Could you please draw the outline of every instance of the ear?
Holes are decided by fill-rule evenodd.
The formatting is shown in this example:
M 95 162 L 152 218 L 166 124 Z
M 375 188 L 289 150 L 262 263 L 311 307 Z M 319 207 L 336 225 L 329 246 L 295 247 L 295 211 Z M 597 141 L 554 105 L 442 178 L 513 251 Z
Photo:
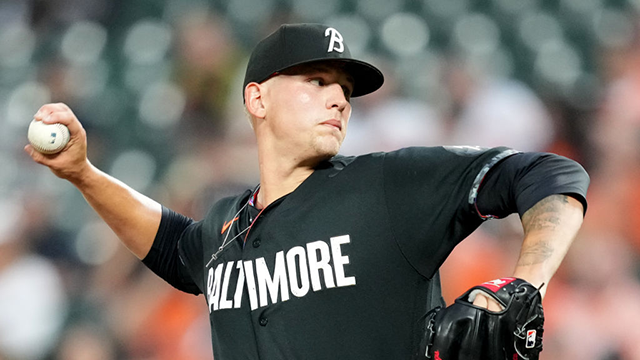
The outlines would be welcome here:
M 245 88 L 245 104 L 248 111 L 252 116 L 263 119 L 266 115 L 266 110 L 263 101 L 263 97 L 261 85 L 257 83 L 253 82 L 248 84 Z

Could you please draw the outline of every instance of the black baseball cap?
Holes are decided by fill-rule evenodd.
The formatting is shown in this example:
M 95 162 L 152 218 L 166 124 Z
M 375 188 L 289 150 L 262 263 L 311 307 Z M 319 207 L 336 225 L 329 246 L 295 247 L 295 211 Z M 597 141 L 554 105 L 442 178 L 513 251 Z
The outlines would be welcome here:
M 257 44 L 250 57 L 245 76 L 243 88 L 243 99 L 246 86 L 252 82 L 260 83 L 266 80 L 275 73 L 299 65 L 328 60 L 344 63 L 346 72 L 354 78 L 354 88 L 351 96 L 355 97 L 365 95 L 375 91 L 383 85 L 384 77 L 380 70 L 368 63 L 353 58 L 341 34 L 334 28 L 319 24 L 284 24 Z

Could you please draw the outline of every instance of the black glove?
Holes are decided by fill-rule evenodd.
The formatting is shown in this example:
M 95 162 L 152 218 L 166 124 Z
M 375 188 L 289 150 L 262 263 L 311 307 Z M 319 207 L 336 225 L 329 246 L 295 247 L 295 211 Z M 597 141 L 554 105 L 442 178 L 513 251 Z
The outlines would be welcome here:
M 470 289 L 457 299 L 455 303 L 445 308 L 437 308 L 427 313 L 425 337 L 421 345 L 419 359 L 450 360 L 537 360 L 542 349 L 542 341 L 544 318 L 541 295 L 538 289 L 524 280 L 515 278 L 504 278 L 483 283 Z M 504 308 L 500 312 L 495 312 L 472 305 L 478 291 L 494 299 Z

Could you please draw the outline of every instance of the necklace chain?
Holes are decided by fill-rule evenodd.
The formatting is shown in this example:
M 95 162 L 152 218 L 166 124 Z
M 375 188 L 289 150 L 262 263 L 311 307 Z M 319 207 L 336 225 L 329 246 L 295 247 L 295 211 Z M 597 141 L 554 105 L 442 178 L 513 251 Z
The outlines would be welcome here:
M 233 226 L 229 226 L 224 239 L 221 245 L 216 252 L 212 254 L 211 258 L 206 265 L 207 268 L 213 261 L 217 259 L 221 252 L 223 252 L 231 243 L 250 228 L 250 225 L 235 236 L 230 240 L 228 240 L 232 227 Z M 249 202 L 247 202 L 233 217 L 233 219 L 237 218 L 242 211 L 248 206 Z
M 242 235 L 250 229 L 255 221 L 259 215 L 258 214 L 251 224 L 246 228 L 237 234 L 229 240 L 228 239 L 231 232 L 232 226 L 230 225 L 227 231 L 224 239 L 221 245 L 216 252 L 212 254 L 211 258 L 206 265 L 207 268 L 213 261 L 217 260 L 218 256 L 236 239 Z M 233 219 L 238 218 L 241 212 L 249 205 L 251 201 L 256 195 L 259 189 L 259 185 L 249 198 L 249 199 L 245 204 L 233 217 Z

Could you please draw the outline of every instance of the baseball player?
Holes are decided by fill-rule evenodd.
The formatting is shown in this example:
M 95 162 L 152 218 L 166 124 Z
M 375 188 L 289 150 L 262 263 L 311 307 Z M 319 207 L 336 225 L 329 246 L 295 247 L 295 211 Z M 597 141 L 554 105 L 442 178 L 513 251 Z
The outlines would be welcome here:
M 525 233 L 518 265 L 511 277 L 487 283 L 467 299 L 472 309 L 497 314 L 511 305 L 490 293 L 523 294 L 527 292 L 541 298 L 582 223 L 589 179 L 583 168 L 572 160 L 548 153 L 523 153 L 507 148 L 443 147 L 416 147 L 352 157 L 338 156 L 351 114 L 350 98 L 371 93 L 383 85 L 383 75 L 374 65 L 352 58 L 344 38 L 337 29 L 317 24 L 284 25 L 257 45 L 248 62 L 242 97 L 257 139 L 261 183 L 241 194 L 214 203 L 202 221 L 192 220 L 146 197 L 94 167 L 86 157 L 86 133 L 72 111 L 64 104 L 45 104 L 34 117 L 49 123 L 61 122 L 69 127 L 72 139 L 63 152 L 49 157 L 24 147 L 34 160 L 49 167 L 56 175 L 73 183 L 122 241 L 150 269 L 180 291 L 203 295 L 211 323 L 211 338 L 215 360 L 248 359 L 396 359 L 432 358 L 447 360 L 446 349 L 429 347 L 439 339 L 433 337 L 434 324 L 441 324 L 446 310 L 441 294 L 438 269 L 456 245 L 477 228 L 484 220 L 519 213 Z M 530 336 L 526 345 L 539 346 L 540 328 L 538 338 Z M 538 314 L 526 318 L 527 323 L 542 319 Z M 486 358 L 479 353 L 462 358 Z M 456 342 L 452 348 L 467 346 Z

